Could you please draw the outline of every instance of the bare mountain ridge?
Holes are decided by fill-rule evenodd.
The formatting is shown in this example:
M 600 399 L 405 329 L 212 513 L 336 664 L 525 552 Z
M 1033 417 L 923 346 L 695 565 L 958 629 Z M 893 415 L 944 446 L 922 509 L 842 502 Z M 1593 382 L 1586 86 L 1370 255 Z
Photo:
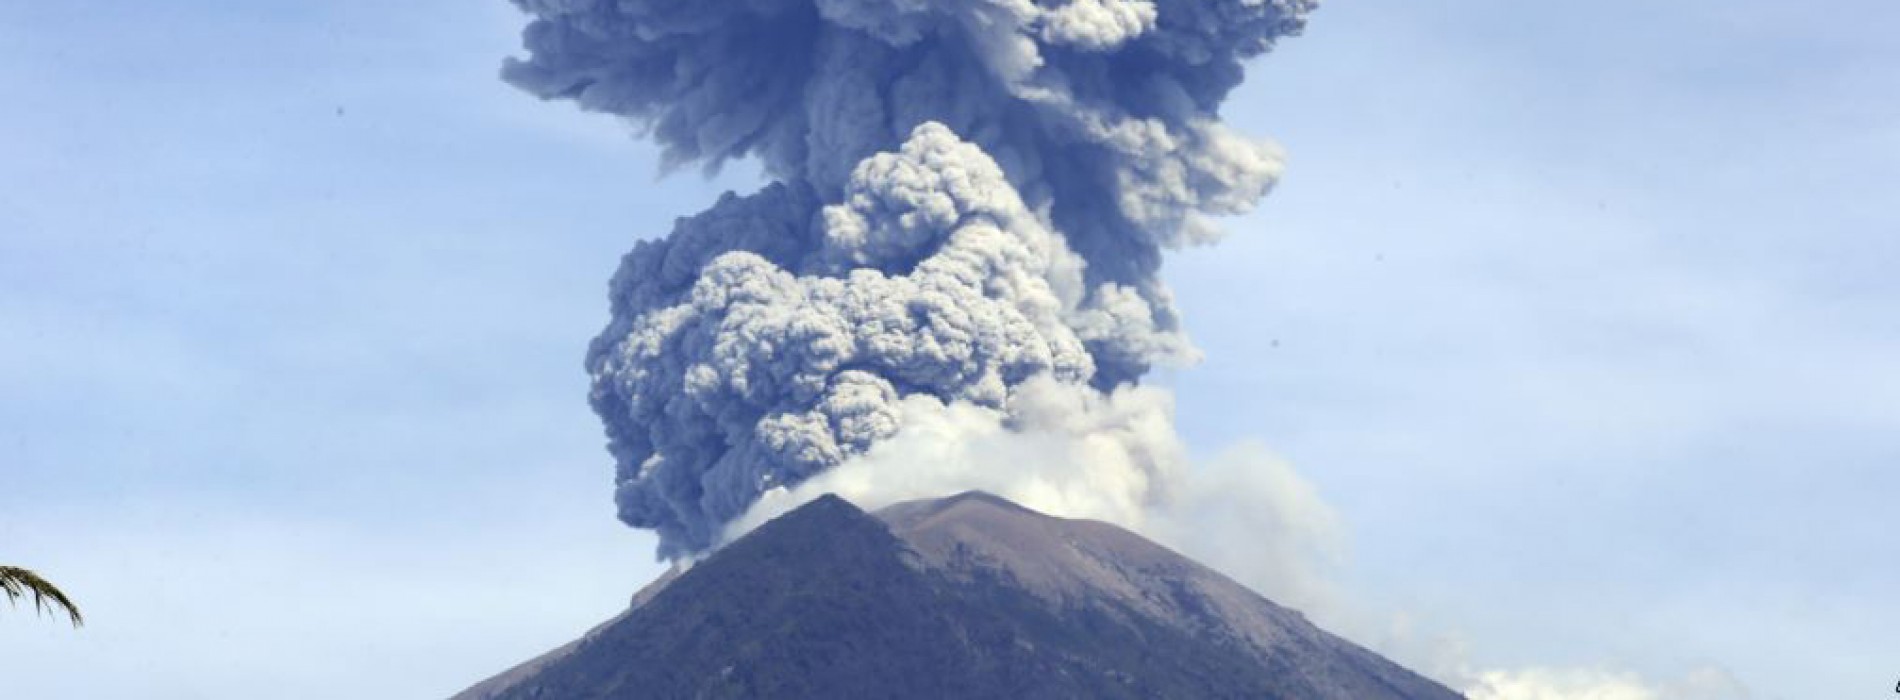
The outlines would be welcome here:
M 456 700 L 535 698 L 1234 698 L 1457 698 L 1457 694 L 1332 634 L 1205 567 L 1125 530 L 1101 522 L 1052 518 L 988 494 L 973 492 L 942 499 L 902 503 L 871 515 L 829 495 L 774 520 L 685 572 L 669 574 L 637 594 L 631 608 L 578 640 L 456 695 Z

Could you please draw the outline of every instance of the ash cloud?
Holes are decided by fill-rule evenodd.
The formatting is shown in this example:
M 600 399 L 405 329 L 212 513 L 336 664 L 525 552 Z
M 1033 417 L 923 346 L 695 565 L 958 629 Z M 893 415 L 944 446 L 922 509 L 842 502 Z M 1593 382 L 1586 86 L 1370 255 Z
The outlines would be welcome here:
M 623 522 L 659 532 L 661 557 L 680 559 L 711 548 L 767 494 L 784 493 L 855 460 L 891 472 L 915 467 L 866 455 L 904 435 L 964 436 L 926 427 L 962 415 L 1011 434 L 1045 433 L 1076 444 L 1119 444 L 1130 455 L 1094 476 L 1066 474 L 1054 481 L 1089 485 L 1092 500 L 1141 506 L 1164 500 L 1174 471 L 1172 423 L 1139 422 L 1143 430 L 1117 435 L 1134 406 L 1154 403 L 1137 383 L 1151 366 L 1194 357 L 1158 271 L 1164 249 L 1218 238 L 1209 217 L 1243 212 L 1274 184 L 1282 160 L 1276 147 L 1235 134 L 1218 121 L 1218 106 L 1242 77 L 1242 63 L 1300 29 L 1312 0 L 515 0 L 533 19 L 524 34 L 527 56 L 506 62 L 504 78 L 532 94 L 627 118 L 663 147 L 668 165 L 717 168 L 731 159 L 756 158 L 774 182 L 752 195 L 729 195 L 626 255 L 610 286 L 612 319 L 588 350 L 592 397 L 617 462 L 616 499 Z M 1039 419 L 1052 400 L 1083 417 L 1052 427 Z

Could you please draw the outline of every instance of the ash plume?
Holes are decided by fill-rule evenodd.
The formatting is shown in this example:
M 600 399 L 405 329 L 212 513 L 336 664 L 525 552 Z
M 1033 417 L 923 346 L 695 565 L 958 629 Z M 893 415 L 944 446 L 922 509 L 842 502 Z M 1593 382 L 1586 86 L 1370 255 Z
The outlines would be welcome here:
M 1274 184 L 1282 161 L 1276 147 L 1235 134 L 1218 121 L 1218 107 L 1243 76 L 1243 62 L 1299 30 L 1316 0 L 514 0 L 533 19 L 523 35 L 527 56 L 506 63 L 503 77 L 532 94 L 627 118 L 663 148 L 668 165 L 715 168 L 732 159 L 755 158 L 774 181 L 751 195 L 731 195 L 627 253 L 610 285 L 611 320 L 588 349 L 592 399 L 617 463 L 616 500 L 623 522 L 658 531 L 662 558 L 686 558 L 716 546 L 765 497 L 787 493 L 848 463 L 880 483 L 904 485 L 906 464 L 878 446 L 964 440 L 971 433 L 1054 440 L 1048 464 L 982 467 L 1024 472 L 1001 486 L 1048 499 L 1086 501 L 1083 511 L 1136 509 L 1162 498 L 1181 458 L 1166 395 L 1135 385 L 1153 364 L 1189 361 L 1195 355 L 1158 273 L 1163 249 L 1215 240 L 1209 217 L 1244 212 Z

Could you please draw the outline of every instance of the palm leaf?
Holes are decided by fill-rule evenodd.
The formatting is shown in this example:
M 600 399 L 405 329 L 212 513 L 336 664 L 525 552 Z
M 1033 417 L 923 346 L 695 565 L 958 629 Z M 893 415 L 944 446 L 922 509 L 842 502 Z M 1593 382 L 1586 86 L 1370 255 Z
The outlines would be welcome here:
M 57 614 L 64 613 L 76 628 L 83 624 L 83 618 L 77 607 L 66 595 L 50 582 L 28 569 L 0 565 L 0 592 L 3 592 L 9 603 L 16 604 L 19 599 L 30 595 L 36 612 Z

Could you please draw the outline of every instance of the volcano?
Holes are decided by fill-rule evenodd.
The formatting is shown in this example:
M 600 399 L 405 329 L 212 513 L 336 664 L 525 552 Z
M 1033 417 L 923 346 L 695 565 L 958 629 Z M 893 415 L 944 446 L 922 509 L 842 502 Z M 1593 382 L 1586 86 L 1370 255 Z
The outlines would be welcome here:
M 942 499 L 901 503 L 870 514 L 835 496 L 825 496 L 775 519 L 686 570 L 670 572 L 635 596 L 631 608 L 576 641 L 465 690 L 453 700 L 669 698 L 1346 698 L 1357 700 L 1459 698 L 1459 694 L 1333 634 L 1205 566 L 1112 524 L 1047 516 L 986 493 L 970 492 Z

